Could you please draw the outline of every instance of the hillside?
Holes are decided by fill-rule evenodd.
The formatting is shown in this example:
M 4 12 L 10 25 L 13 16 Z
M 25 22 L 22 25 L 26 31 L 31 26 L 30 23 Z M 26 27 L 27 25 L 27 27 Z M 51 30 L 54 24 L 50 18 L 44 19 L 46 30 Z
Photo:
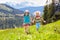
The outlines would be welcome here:
M 1 12 L 5 14 L 15 14 L 13 15 L 18 14 L 22 14 L 23 12 L 23 11 L 13 8 L 5 4 L 0 4 L 0 12 Z
M 40 30 L 39 28 L 40 33 L 37 32 L 35 28 L 35 25 L 30 27 L 30 31 L 32 33 L 28 35 L 24 33 L 24 28 L 20 28 L 12 29 L 4 30 L 0 30 L 0 40 L 60 40 L 60 19 L 59 21 L 45 25 L 41 25 Z
M 23 21 L 22 23 L 23 19 L 21 18 L 24 18 L 15 14 L 23 14 L 24 12 L 20 10 L 13 8 L 5 4 L 0 4 L 0 29 L 4 29 L 11 28 L 15 28 L 17 26 L 22 26 Z

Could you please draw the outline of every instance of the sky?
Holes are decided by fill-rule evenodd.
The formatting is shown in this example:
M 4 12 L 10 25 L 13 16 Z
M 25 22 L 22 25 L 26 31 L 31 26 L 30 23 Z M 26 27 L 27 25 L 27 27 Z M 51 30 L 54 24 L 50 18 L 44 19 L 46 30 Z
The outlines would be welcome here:
M 32 7 L 39 7 L 43 6 L 44 7 L 46 5 L 51 3 L 53 1 L 49 0 L 48 1 L 46 0 L 0 0 L 0 4 L 3 3 L 9 5 L 14 8 L 22 10 L 21 9 L 21 8 Z M 41 11 L 42 10 L 43 12 L 43 8 L 38 9 Z M 22 12 L 24 10 L 23 8 Z M 32 13 L 34 11 L 33 9 Z M 36 8 L 35 10 L 37 10 Z M 25 10 L 26 10 L 26 9 L 25 8 Z M 31 11 L 31 10 L 30 9 L 30 11 Z
M 18 5 L 19 6 L 23 7 L 30 6 L 43 6 L 47 4 L 46 2 L 47 0 L 0 0 L 0 3 L 6 3 L 7 4 L 17 6 Z M 48 0 L 49 1 L 48 4 L 51 3 L 51 0 Z M 16 4 L 17 4 L 17 5 L 16 5 Z

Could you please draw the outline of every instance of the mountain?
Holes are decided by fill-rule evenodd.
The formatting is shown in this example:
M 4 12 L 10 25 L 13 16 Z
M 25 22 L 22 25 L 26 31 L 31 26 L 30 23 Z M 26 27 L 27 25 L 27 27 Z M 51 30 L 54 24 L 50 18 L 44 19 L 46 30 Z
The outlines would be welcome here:
M 29 10 L 31 14 L 32 13 L 35 13 L 33 12 L 38 11 L 43 12 L 44 8 L 44 6 L 39 6 L 41 7 L 28 7 L 20 8 L 20 10 L 25 11 L 25 10 Z
M 0 12 L 4 13 L 5 14 L 15 14 L 13 15 L 18 14 L 22 14 L 24 12 L 18 9 L 13 8 L 5 4 L 0 4 Z
M 22 18 L 24 17 L 20 16 L 19 16 L 15 14 L 20 14 L 24 13 L 24 12 L 18 9 L 13 8 L 5 4 L 0 4 L 0 29 L 2 29 L 13 28 L 22 26 L 23 20 Z
M 19 4 L 15 3 L 17 4 L 8 2 L 6 3 L 4 3 L 12 7 L 20 10 L 25 11 L 26 9 L 30 11 L 30 13 L 33 13 L 38 10 L 38 11 L 43 12 L 44 8 L 44 6 L 37 6 L 33 3 L 29 2 L 23 2 Z M 31 4 L 31 5 L 30 6 L 30 4 Z
M 32 13 L 38 10 L 42 12 L 43 12 L 44 8 L 44 6 L 32 6 L 35 4 L 27 2 L 23 2 L 20 4 L 16 4 L 7 2 L 6 4 L 12 7 L 20 10 L 25 11 L 26 9 L 30 11 L 30 13 Z M 28 4 L 29 4 L 29 5 L 28 6 Z M 30 4 L 31 4 L 31 5 L 30 6 Z

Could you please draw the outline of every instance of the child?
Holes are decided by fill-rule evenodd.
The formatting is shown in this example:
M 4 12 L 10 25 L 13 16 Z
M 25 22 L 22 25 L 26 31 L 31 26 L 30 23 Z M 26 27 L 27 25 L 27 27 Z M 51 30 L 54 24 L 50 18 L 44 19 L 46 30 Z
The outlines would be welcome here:
M 24 23 L 23 23 L 25 30 L 26 33 L 29 34 L 28 30 L 29 30 L 30 23 L 30 19 L 29 12 L 27 9 L 24 14 Z
M 47 22 L 45 21 L 44 21 L 42 17 L 40 16 L 40 12 L 38 11 L 37 10 L 35 18 L 36 26 L 36 30 L 38 31 L 41 24 L 39 23 L 42 21 Z

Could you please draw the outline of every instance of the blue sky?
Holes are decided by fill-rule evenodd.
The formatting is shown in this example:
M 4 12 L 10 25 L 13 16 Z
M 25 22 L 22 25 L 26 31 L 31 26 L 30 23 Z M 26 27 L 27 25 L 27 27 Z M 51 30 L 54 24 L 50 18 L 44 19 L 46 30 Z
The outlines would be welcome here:
M 52 1 L 51 0 L 48 0 L 47 4 L 46 2 L 47 0 L 0 0 L 0 3 L 4 3 L 4 4 L 10 5 L 10 6 L 23 11 L 27 9 L 32 13 L 38 10 L 40 11 L 43 12 L 44 8 L 45 5 L 50 4 Z M 29 8 L 34 7 L 32 9 Z M 32 9 L 33 9 L 33 10 Z M 32 10 L 32 11 L 31 11 Z
M 20 5 L 20 9 L 22 7 L 34 6 L 35 7 L 42 6 L 46 5 L 46 2 L 47 0 L 0 0 L 0 3 L 4 3 L 8 4 L 12 6 L 18 7 L 18 9 Z M 51 3 L 51 0 L 48 0 L 49 1 L 48 4 Z

